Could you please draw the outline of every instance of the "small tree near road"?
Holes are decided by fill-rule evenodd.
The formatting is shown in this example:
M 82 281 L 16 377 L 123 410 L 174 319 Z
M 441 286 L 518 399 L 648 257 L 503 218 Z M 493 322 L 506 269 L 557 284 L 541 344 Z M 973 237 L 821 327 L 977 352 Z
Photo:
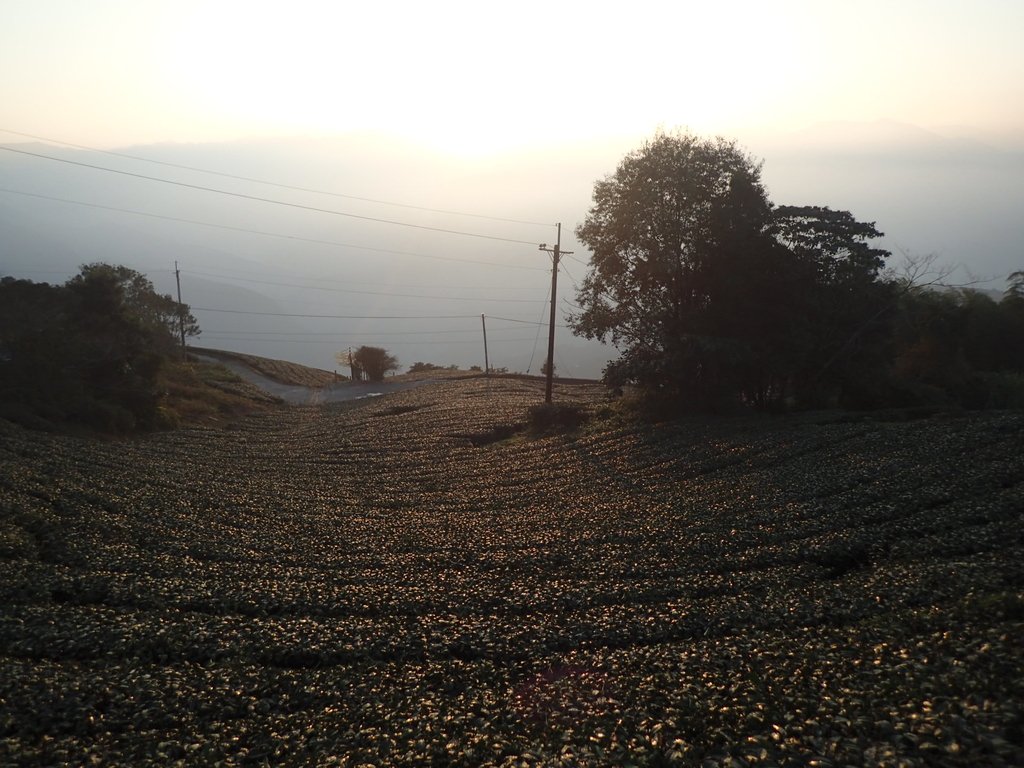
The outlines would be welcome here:
M 397 358 L 389 354 L 385 349 L 371 346 L 360 346 L 352 355 L 352 363 L 360 371 L 367 380 L 375 382 L 382 381 L 387 373 L 398 370 L 399 364 Z

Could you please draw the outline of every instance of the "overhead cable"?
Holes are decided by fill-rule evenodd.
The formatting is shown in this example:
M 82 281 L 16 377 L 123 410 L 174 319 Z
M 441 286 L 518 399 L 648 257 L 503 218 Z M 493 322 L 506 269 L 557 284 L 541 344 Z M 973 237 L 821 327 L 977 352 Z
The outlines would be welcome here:
M 0 150 L 72 165 L 175 186 L 292 208 L 391 225 L 462 236 L 534 246 L 536 242 L 436 227 L 368 216 L 284 201 L 177 181 L 61 158 L 0 145 Z
M 446 261 L 479 264 L 496 267 L 527 270 L 546 271 L 543 267 L 487 262 L 480 260 L 435 255 L 373 247 L 341 242 L 277 233 L 234 226 L 200 221 L 81 201 L 4 188 L 0 188 L 0 192 L 99 209 L 170 221 L 277 238 L 310 243 L 358 249 L 367 251 Z
M 479 319 L 479 314 L 467 315 L 403 315 L 399 316 L 389 315 L 374 316 L 348 315 L 311 314 L 301 313 L 283 313 L 226 309 L 191 306 L 191 310 L 198 311 L 263 316 L 308 318 L 337 319 L 376 320 L 416 320 L 439 319 Z M 508 322 L 537 325 L 534 321 L 488 315 L 488 318 Z M 564 325 L 555 325 L 564 328 L 569 327 Z
M 229 279 L 245 282 L 277 286 L 351 294 L 380 296 L 396 298 L 407 298 L 428 299 L 450 301 L 479 301 L 513 303 L 525 303 L 536 304 L 537 300 L 529 299 L 513 299 L 447 296 L 437 296 L 417 294 L 407 294 L 347 289 L 310 285 L 303 285 L 237 277 L 233 277 Z M 207 273 L 181 269 L 182 274 L 190 274 L 204 276 L 211 276 Z
M 211 308 L 192 306 L 191 310 L 223 313 L 265 316 L 310 318 L 376 320 L 389 320 L 412 319 L 418 320 L 431 319 L 476 319 L 479 315 L 420 315 L 386 316 L 335 315 L 292 313 L 282 313 Z
M 312 339 L 241 337 L 227 335 L 202 333 L 202 339 L 216 339 L 224 341 L 248 341 L 264 343 L 292 343 L 315 344 L 338 346 L 349 343 L 348 339 L 354 343 L 367 341 L 366 337 L 361 335 L 337 335 L 334 340 Z M 427 345 L 479 345 L 479 340 L 412 341 L 407 342 L 395 341 L 388 341 L 389 346 L 394 347 L 407 344 L 416 346 Z M 499 338 L 491 340 L 496 343 L 529 341 L 529 338 Z
M 204 329 L 201 333 L 265 336 L 338 336 L 340 332 L 332 331 L 328 332 L 310 331 L 249 331 L 218 329 L 209 330 Z M 480 328 L 464 329 L 447 329 L 427 331 L 404 331 L 382 332 L 373 331 L 359 336 L 386 336 L 390 337 L 397 336 L 427 335 L 434 336 L 454 334 L 464 335 L 469 334 L 480 336 Z M 513 326 L 494 326 L 491 330 L 497 331 L 508 330 L 521 330 Z
M 428 212 L 484 219 L 509 223 L 548 227 L 555 226 L 551 223 L 517 219 L 446 209 L 439 209 L 328 191 L 291 185 L 165 161 L 162 161 L 131 154 L 102 149 L 0 127 L 0 131 L 11 134 L 98 153 L 169 167 L 203 173 L 216 176 L 266 185 L 279 188 L 310 193 Z

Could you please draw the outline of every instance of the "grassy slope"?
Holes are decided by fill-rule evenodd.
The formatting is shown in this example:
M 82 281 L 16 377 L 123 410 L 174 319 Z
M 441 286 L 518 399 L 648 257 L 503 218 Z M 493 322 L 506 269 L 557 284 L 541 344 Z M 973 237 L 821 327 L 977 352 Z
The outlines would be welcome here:
M 261 357 L 234 352 L 201 348 L 192 348 L 195 352 L 205 355 L 242 362 L 264 376 L 284 384 L 318 388 L 330 385 L 338 380 L 334 372 L 313 368 L 292 362 Z
M 160 406 L 167 416 L 168 426 L 187 425 L 226 426 L 249 414 L 266 410 L 282 401 L 248 383 L 221 365 L 195 361 L 167 363 L 161 373 L 160 385 L 164 394 Z
M 519 421 L 542 390 L 537 382 L 472 380 L 448 382 L 360 403 L 257 414 L 232 431 L 189 430 L 126 443 L 91 442 L 0 427 L 0 731 L 0 763 L 84 763 L 91 752 L 119 764 L 232 761 L 360 764 L 555 765 L 725 765 L 730 755 L 753 764 L 807 764 L 1008 765 L 1024 763 L 1022 640 L 1024 636 L 1024 416 L 997 414 L 902 423 L 841 423 L 815 419 L 687 420 L 644 429 L 614 421 L 594 423 L 574 438 L 517 438 L 476 447 L 497 427 Z M 559 396 L 599 397 L 596 389 L 558 387 Z

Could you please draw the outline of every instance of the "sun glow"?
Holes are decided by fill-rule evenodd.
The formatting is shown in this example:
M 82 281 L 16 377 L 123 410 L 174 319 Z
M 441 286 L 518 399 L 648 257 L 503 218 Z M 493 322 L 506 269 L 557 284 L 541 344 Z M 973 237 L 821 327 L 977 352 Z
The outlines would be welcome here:
M 627 7 L 600 7 L 588 2 L 527 0 L 511 5 L 449 0 L 379 3 L 249 0 L 124 2 L 52 0 L 45 4 L 22 4 L 0 24 L 0 70 L 13 74 L 0 88 L 13 127 L 90 143 L 113 144 L 372 132 L 401 137 L 425 146 L 465 155 L 625 136 L 646 137 L 658 126 L 737 136 L 752 128 L 798 129 L 822 121 L 891 119 L 925 127 L 961 123 L 966 115 L 979 127 L 1006 132 L 1020 128 L 1024 63 L 1016 33 L 1024 22 L 1024 5 L 985 0 L 970 4 L 941 3 L 941 15 L 919 1 L 896 4 L 872 0 L 854 6 L 787 0 L 775 2 L 669 3 L 662 0 L 636 0 Z
M 759 48 L 752 36 L 735 32 L 725 41 L 708 32 L 722 22 L 710 12 L 659 10 L 656 25 L 642 8 L 614 28 L 605 17 L 573 19 L 575 45 L 559 44 L 536 28 L 528 13 L 509 17 L 492 6 L 468 6 L 442 15 L 422 4 L 404 5 L 395 11 L 328 4 L 292 4 L 285 12 L 251 4 L 220 3 L 196 7 L 174 31 L 165 76 L 193 111 L 249 135 L 304 134 L 324 135 L 366 130 L 396 135 L 446 152 L 470 155 L 604 135 L 649 134 L 656 125 L 702 128 L 740 123 L 749 112 L 769 107 L 775 91 L 754 75 Z M 782 82 L 792 83 L 796 71 L 781 45 L 772 62 Z

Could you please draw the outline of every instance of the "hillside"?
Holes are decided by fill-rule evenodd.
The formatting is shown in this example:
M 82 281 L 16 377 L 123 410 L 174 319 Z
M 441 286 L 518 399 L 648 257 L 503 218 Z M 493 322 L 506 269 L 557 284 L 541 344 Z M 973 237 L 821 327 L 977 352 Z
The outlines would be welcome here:
M 224 360 L 241 362 L 258 373 L 282 384 L 319 388 L 336 382 L 339 378 L 334 372 L 310 367 L 292 362 L 221 350 L 192 347 L 192 352 Z
M 466 379 L 345 404 L 273 410 L 249 416 L 230 430 L 189 429 L 116 443 L 31 432 L 0 422 L 0 765 L 112 764 L 559 765 L 899 765 L 1006 766 L 1024 763 L 1024 533 L 1024 415 L 1001 413 L 896 422 L 818 416 L 681 420 L 643 427 L 607 408 L 601 388 L 556 385 L 556 399 L 583 402 L 596 416 L 575 435 L 540 437 L 512 429 L 544 391 L 537 381 Z

